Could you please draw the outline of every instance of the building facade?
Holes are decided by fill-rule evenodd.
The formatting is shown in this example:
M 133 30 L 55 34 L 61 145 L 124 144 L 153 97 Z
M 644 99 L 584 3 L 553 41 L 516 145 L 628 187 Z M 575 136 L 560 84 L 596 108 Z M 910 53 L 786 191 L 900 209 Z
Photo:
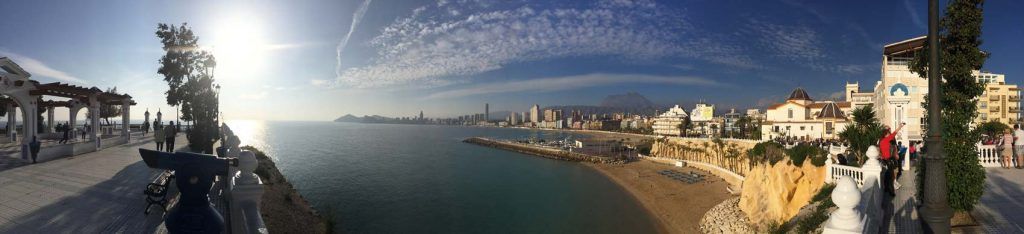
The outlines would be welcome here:
M 679 107 L 679 105 L 675 105 L 674 107 L 669 109 L 665 112 L 655 117 L 654 123 L 652 127 L 654 133 L 658 135 L 673 136 L 679 136 L 683 135 L 683 131 L 679 127 L 679 125 L 687 121 L 688 117 L 686 110 Z
M 1000 122 L 1012 126 L 1018 123 L 1020 110 L 1020 91 L 1017 85 L 1005 83 L 1005 75 L 985 72 L 975 72 L 978 82 L 985 85 L 985 91 L 978 99 L 978 115 L 975 121 L 976 124 L 985 122 L 994 121 Z
M 836 139 L 841 131 L 845 129 L 849 121 L 846 115 L 850 109 L 850 102 L 836 102 L 830 101 L 816 102 L 801 88 L 797 88 L 790 95 L 785 102 L 773 105 L 767 108 L 766 120 L 761 125 L 762 140 L 769 140 L 779 138 L 801 140 Z
M 539 105 L 534 104 L 536 105 L 532 106 L 529 112 L 530 116 L 529 121 L 532 123 L 536 123 L 541 121 L 540 116 L 540 110 Z

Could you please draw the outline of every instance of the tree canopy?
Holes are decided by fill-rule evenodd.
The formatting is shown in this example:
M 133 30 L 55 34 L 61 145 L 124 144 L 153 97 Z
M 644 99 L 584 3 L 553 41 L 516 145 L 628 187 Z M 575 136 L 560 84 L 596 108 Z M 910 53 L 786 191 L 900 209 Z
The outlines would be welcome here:
M 983 192 L 985 173 L 977 158 L 976 144 L 980 139 L 980 132 L 971 130 L 970 125 L 977 115 L 977 99 L 984 91 L 983 85 L 978 83 L 972 72 L 982 68 L 987 56 L 980 48 L 983 16 L 983 0 L 953 0 L 947 3 L 945 14 L 939 22 L 939 45 L 932 45 L 926 42 L 922 51 L 927 51 L 932 46 L 938 46 L 941 70 L 939 72 L 944 81 L 941 86 L 942 124 L 942 141 L 945 151 L 946 172 L 948 184 L 949 205 L 956 211 L 970 211 L 979 200 Z M 922 76 L 927 76 L 929 61 L 926 53 L 918 53 L 910 65 L 912 71 Z
M 161 23 L 157 28 L 156 35 L 161 41 L 165 54 L 160 60 L 161 65 L 157 72 L 165 77 L 164 78 L 168 85 L 167 96 L 167 104 L 174 106 L 180 106 L 182 114 L 181 120 L 193 121 L 193 127 L 187 134 L 191 148 L 195 151 L 212 153 L 212 146 L 219 134 L 219 90 L 220 86 L 215 83 L 213 71 L 216 66 L 216 60 L 210 52 L 201 49 L 198 43 L 198 38 L 185 23 L 178 27 Z

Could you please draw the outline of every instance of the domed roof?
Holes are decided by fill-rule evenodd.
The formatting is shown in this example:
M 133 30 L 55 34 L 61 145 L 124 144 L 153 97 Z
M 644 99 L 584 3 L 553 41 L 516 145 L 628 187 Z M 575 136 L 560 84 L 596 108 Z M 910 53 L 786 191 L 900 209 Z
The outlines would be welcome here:
M 818 119 L 823 119 L 827 118 L 836 119 L 846 119 L 845 115 L 839 106 L 834 102 L 828 102 L 821 110 L 817 116 Z
M 802 100 L 813 101 L 811 98 L 804 89 L 798 87 L 792 92 L 787 100 Z

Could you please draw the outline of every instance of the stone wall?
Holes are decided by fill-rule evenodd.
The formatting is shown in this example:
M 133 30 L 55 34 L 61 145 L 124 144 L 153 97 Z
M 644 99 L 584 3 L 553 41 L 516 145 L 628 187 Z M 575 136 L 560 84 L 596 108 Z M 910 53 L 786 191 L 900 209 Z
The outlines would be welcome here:
M 816 167 L 806 160 L 802 166 L 794 166 L 788 158 L 773 165 L 765 164 L 759 164 L 750 170 L 744 181 L 739 204 L 740 208 L 747 216 L 753 225 L 762 227 L 771 224 L 785 223 L 795 216 L 801 208 L 810 203 L 813 196 L 819 192 L 825 182 L 826 167 Z
M 746 176 L 751 166 L 749 160 L 745 155 L 745 152 L 753 147 L 756 143 L 749 141 L 738 141 L 726 139 L 715 140 L 709 139 L 682 138 L 676 137 L 670 137 L 663 139 L 659 139 L 652 145 L 651 156 L 684 160 L 705 163 L 720 167 L 733 172 L 742 176 Z

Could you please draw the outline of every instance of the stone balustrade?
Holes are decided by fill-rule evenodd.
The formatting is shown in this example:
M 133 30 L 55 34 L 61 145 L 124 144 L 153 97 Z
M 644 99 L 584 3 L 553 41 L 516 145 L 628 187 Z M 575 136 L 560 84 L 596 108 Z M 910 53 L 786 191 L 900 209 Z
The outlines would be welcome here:
M 877 160 L 879 153 L 877 146 L 870 146 L 866 153 L 868 159 L 862 168 L 828 164 L 829 169 L 827 175 L 829 180 L 837 184 L 830 197 L 839 209 L 832 212 L 824 228 L 823 233 L 879 233 L 884 214 L 882 206 L 883 193 L 881 180 L 882 172 L 881 164 Z M 859 183 L 853 176 L 858 174 L 861 178 Z M 845 175 L 841 173 L 850 173 Z
M 979 162 L 984 167 L 1002 167 L 1002 157 L 999 148 L 995 145 L 983 145 L 979 144 L 977 146 Z M 1013 157 L 1011 163 L 1015 166 L 1019 165 L 1016 157 Z
M 238 164 L 237 171 L 232 171 L 232 177 L 227 189 L 229 198 L 230 218 L 229 220 L 231 233 L 268 233 L 260 212 L 261 199 L 264 191 L 262 181 L 254 172 L 258 165 L 254 152 L 241 150 L 239 138 L 224 124 L 221 133 L 224 135 L 222 144 L 227 148 L 226 155 L 229 158 L 238 158 Z

